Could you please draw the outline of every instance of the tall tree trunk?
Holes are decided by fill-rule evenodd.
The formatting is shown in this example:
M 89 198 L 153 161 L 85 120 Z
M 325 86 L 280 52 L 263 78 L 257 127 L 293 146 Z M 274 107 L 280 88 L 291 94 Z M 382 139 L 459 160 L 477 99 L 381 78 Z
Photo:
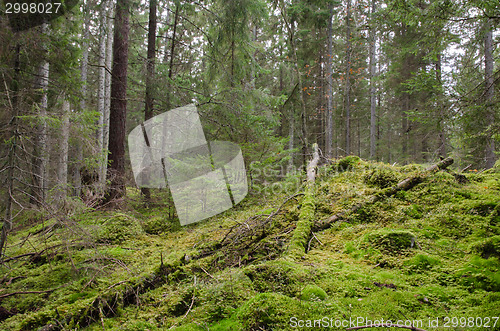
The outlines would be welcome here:
M 80 107 L 79 111 L 83 113 L 86 109 L 87 93 L 87 84 L 88 62 L 89 56 L 90 18 L 88 11 L 88 6 L 85 2 L 83 5 L 84 18 L 83 29 L 82 58 L 80 71 L 81 91 Z M 80 198 L 82 185 L 81 176 L 81 169 L 83 161 L 83 142 L 77 139 L 76 146 L 76 161 L 73 170 L 73 175 L 74 195 Z
M 326 123 L 326 142 L 325 140 L 326 148 L 326 155 L 328 159 L 333 157 L 333 111 L 332 103 L 333 105 L 333 88 L 332 67 L 333 53 L 332 40 L 333 28 L 332 30 L 333 12 L 333 6 L 330 2 L 329 6 L 329 10 L 330 14 L 328 24 L 327 37 L 328 51 L 327 56 L 326 73 L 327 89 L 326 96 L 327 100 Z
M 376 67 L 376 42 L 374 21 L 373 17 L 376 10 L 376 0 L 372 0 L 371 5 L 371 22 L 369 33 L 369 51 L 370 65 L 369 69 L 370 81 L 370 159 L 376 159 L 376 142 L 377 144 L 376 135 L 376 89 L 375 85 Z
M 59 189 L 58 196 L 60 199 L 64 199 L 67 195 L 68 173 L 68 167 L 69 133 L 69 128 L 70 104 L 65 95 L 64 98 L 62 108 L 62 126 L 60 143 L 59 148 L 59 159 L 57 173 Z
M 19 104 L 19 99 L 18 95 L 19 91 L 20 57 L 20 44 L 17 43 L 14 58 L 14 73 L 11 84 L 12 95 L 9 94 L 9 90 L 6 85 L 7 95 L 10 107 L 11 115 L 11 121 L 9 127 L 11 131 L 10 134 L 10 143 L 7 163 L 8 165 L 6 182 L 7 192 L 8 195 L 6 200 L 5 215 L 0 236 L 0 258 L 3 258 L 8 234 L 12 228 L 12 212 L 14 181 L 14 176 L 15 160 L 18 141 L 18 126 Z
M 179 9 L 180 9 L 178 4 L 177 3 L 175 7 L 174 22 L 171 43 L 169 64 L 168 77 L 166 92 L 166 105 L 167 109 L 170 109 L 172 105 L 171 104 L 171 96 L 170 92 L 171 88 L 171 83 L 173 75 L 173 63 L 175 56 L 176 38 L 177 28 L 179 16 Z
M 350 110 L 350 82 L 351 60 L 351 46 L 352 48 L 351 39 L 350 23 L 351 17 L 351 0 L 347 0 L 346 31 L 346 64 L 345 87 L 345 95 L 344 99 L 345 104 L 346 126 L 346 135 L 345 140 L 346 148 L 345 150 L 347 155 L 351 154 L 350 149 L 351 140 L 350 133 L 350 123 L 351 119 Z
M 35 143 L 33 153 L 33 189 L 31 201 L 38 205 L 44 204 L 48 188 L 48 165 L 47 142 L 47 123 L 46 119 L 47 115 L 48 101 L 49 63 L 47 59 L 47 50 L 45 44 L 43 47 L 45 51 L 43 58 L 38 70 L 38 77 L 35 88 L 41 92 L 41 99 L 38 108 L 38 123 L 35 135 Z M 42 23 L 41 30 L 42 35 L 47 34 L 49 28 L 48 23 Z
M 110 2 L 110 5 L 108 9 L 107 26 L 106 56 L 106 70 L 105 93 L 104 122 L 103 123 L 103 145 L 104 155 L 103 166 L 105 170 L 108 162 L 109 126 L 110 106 L 111 100 L 111 72 L 113 56 L 113 49 L 112 51 L 113 43 L 113 22 L 114 20 L 111 16 L 113 15 L 115 6 L 114 2 Z
M 401 69 L 402 87 L 403 90 L 401 96 L 402 100 L 401 109 L 401 127 L 402 149 L 402 158 L 405 165 L 408 161 L 408 149 L 409 133 L 410 129 L 408 123 L 408 112 L 410 109 L 410 93 L 406 90 L 407 88 L 403 84 L 407 82 L 410 78 L 411 67 L 411 63 L 410 59 L 411 55 L 407 53 L 404 58 L 403 65 Z M 403 23 L 401 32 L 404 41 L 407 34 L 407 26 Z
M 129 0 L 117 0 L 116 7 L 113 53 L 113 61 L 111 91 L 110 118 L 109 147 L 109 161 L 107 177 L 112 182 L 105 200 L 109 201 L 112 199 L 120 198 L 125 195 L 125 138 L 127 103 L 127 77 L 128 55 L 129 17 L 129 11 L 130 5 Z
M 487 123 L 489 127 L 486 133 L 487 137 L 486 141 L 485 156 L 485 167 L 488 169 L 493 167 L 496 159 L 495 150 L 495 142 L 493 136 L 493 130 L 492 126 L 495 121 L 495 116 L 493 104 L 494 92 L 493 63 L 493 47 L 492 32 L 491 19 L 487 18 L 485 25 L 484 50 L 485 64 L 485 93 L 486 113 Z
M 145 94 L 145 120 L 149 120 L 153 117 L 154 99 L 154 75 L 155 67 L 156 45 L 157 11 L 157 5 L 156 0 L 150 0 L 149 17 L 148 38 L 147 61 L 146 91 Z M 149 188 L 141 188 L 141 192 L 147 200 L 145 201 L 150 201 L 150 192 Z
M 444 106 L 443 102 L 439 99 L 438 105 L 439 109 L 438 130 L 438 153 L 441 158 L 446 158 L 446 138 L 444 126 Z M 436 63 L 435 62 L 436 79 L 440 87 L 442 84 L 442 79 L 441 56 L 440 52 L 437 56 Z M 441 94 L 439 97 L 440 98 L 444 97 Z
M 107 35 L 106 37 L 107 29 L 107 9 L 108 1 L 104 0 L 101 7 L 100 18 L 100 31 L 98 53 L 98 82 L 97 105 L 97 110 L 99 114 L 96 136 L 97 144 L 97 153 L 100 157 L 98 172 L 99 187 L 105 182 L 105 164 L 102 159 L 104 142 L 104 127 L 105 107 L 106 103 L 105 99 L 106 85 L 106 57 Z

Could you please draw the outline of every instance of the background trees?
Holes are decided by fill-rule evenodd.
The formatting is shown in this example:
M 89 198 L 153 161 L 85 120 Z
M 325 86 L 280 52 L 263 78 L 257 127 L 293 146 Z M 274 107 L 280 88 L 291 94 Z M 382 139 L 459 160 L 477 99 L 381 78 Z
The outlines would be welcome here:
M 349 154 L 394 163 L 429 162 L 449 154 L 458 155 L 462 165 L 477 168 L 492 167 L 497 158 L 499 130 L 498 81 L 499 4 L 495 1 L 463 1 L 323 0 L 153 1 L 134 1 L 86 0 L 65 16 L 25 31 L 12 31 L 5 13 L 0 22 L 0 101 L 2 176 L 7 184 L 1 188 L 6 230 L 13 215 L 31 205 L 50 206 L 66 195 L 55 192 L 62 188 L 90 203 L 95 203 L 105 184 L 104 170 L 108 166 L 113 197 L 120 196 L 126 184 L 132 185 L 124 140 L 129 128 L 158 113 L 193 102 L 198 105 L 208 138 L 230 140 L 241 145 L 248 165 L 260 166 L 271 164 L 283 174 L 301 165 L 308 156 L 308 146 L 316 141 L 327 158 Z M 102 189 L 93 184 L 99 177 Z

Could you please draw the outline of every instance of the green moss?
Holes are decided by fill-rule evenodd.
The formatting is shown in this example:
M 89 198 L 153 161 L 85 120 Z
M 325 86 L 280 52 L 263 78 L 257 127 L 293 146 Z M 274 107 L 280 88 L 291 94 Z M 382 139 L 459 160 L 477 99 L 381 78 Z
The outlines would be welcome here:
M 441 264 L 441 261 L 437 258 L 430 256 L 426 254 L 417 254 L 410 259 L 406 261 L 405 261 L 404 265 L 407 266 L 407 270 L 410 272 L 420 272 L 425 270 L 429 270 L 432 268 Z
M 300 296 L 301 300 L 308 301 L 321 301 L 326 299 L 327 298 L 327 294 L 326 293 L 323 289 L 316 285 L 311 284 L 307 284 L 302 291 Z
M 366 241 L 375 246 L 388 251 L 397 252 L 404 249 L 408 249 L 413 247 L 416 236 L 413 233 L 406 230 L 388 229 L 382 229 L 369 233 L 366 237 Z
M 292 237 L 289 249 L 289 253 L 291 257 L 296 257 L 300 256 L 305 253 L 307 243 L 310 236 L 311 232 L 312 223 L 314 219 L 315 209 L 314 196 L 311 189 L 307 187 L 305 195 L 303 199 L 298 221 Z
M 125 241 L 129 239 L 136 238 L 144 233 L 139 220 L 125 214 L 117 213 L 105 220 L 103 224 L 100 227 L 98 234 L 99 241 L 103 242 L 116 243 L 120 243 Z
M 500 235 L 495 235 L 497 236 L 490 237 L 476 242 L 471 245 L 471 250 L 481 255 L 481 257 L 488 259 L 491 255 L 500 259 Z
M 377 169 L 369 172 L 363 176 L 364 182 L 369 185 L 374 187 L 381 188 L 387 188 L 392 186 L 398 183 L 398 178 L 394 172 L 386 169 Z

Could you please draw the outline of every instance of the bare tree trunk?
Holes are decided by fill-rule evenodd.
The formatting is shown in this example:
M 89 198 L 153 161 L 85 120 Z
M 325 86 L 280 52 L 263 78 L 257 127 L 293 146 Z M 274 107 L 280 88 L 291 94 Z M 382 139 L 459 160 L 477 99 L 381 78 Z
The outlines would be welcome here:
M 38 108 L 38 121 L 39 121 L 35 135 L 35 143 L 33 153 L 33 192 L 31 202 L 41 206 L 45 201 L 48 188 L 48 165 L 47 142 L 47 122 L 46 122 L 48 102 L 48 94 L 47 92 L 49 80 L 49 63 L 45 57 L 46 55 L 46 51 L 38 70 L 38 79 L 35 88 L 41 91 L 41 99 Z M 48 31 L 48 23 L 42 23 L 41 33 L 45 35 Z
M 174 18 L 174 24 L 173 28 L 170 52 L 169 66 L 168 77 L 166 92 L 166 103 L 167 109 L 171 109 L 171 99 L 170 94 L 171 86 L 171 82 L 173 75 L 173 63 L 175 55 L 176 38 L 177 28 L 179 16 L 179 6 L 180 5 L 176 4 Z
M 376 67 L 376 43 L 375 30 L 373 16 L 375 12 L 376 8 L 376 0 L 372 0 L 371 7 L 371 24 L 369 34 L 369 49 L 370 65 L 369 69 L 370 81 L 370 159 L 376 158 L 376 116 L 376 89 L 375 85 Z
M 62 199 L 66 198 L 67 194 L 68 174 L 68 161 L 69 139 L 69 127 L 70 105 L 69 101 L 64 97 L 62 108 L 62 123 L 61 138 L 59 148 L 59 162 L 57 172 L 58 182 L 59 188 L 58 197 Z
M 105 164 L 102 159 L 104 147 L 104 127 L 105 107 L 106 103 L 105 99 L 106 85 L 106 54 L 107 38 L 106 34 L 107 30 L 107 9 L 108 1 L 104 0 L 101 6 L 100 19 L 100 31 L 98 51 L 98 78 L 97 109 L 99 116 L 96 135 L 97 147 L 97 154 L 99 157 L 99 163 L 98 174 L 99 186 L 101 187 L 105 181 Z
M 129 16 L 129 11 L 130 5 L 129 0 L 117 0 L 116 7 L 113 53 L 113 61 L 111 91 L 110 120 L 109 145 L 109 164 L 107 170 L 107 175 L 112 183 L 106 196 L 107 201 L 125 196 L 125 131 L 127 104 L 127 78 L 128 56 Z
M 485 99 L 487 112 L 486 115 L 488 125 L 490 125 L 486 133 L 487 136 L 485 152 L 485 167 L 488 169 L 493 167 L 496 159 L 495 150 L 495 142 L 493 136 L 493 130 L 492 126 L 495 121 L 495 116 L 493 104 L 494 92 L 493 63 L 493 45 L 492 34 L 491 19 L 488 18 L 485 24 L 484 51 L 485 61 Z
M 444 158 L 446 155 L 446 138 L 444 126 L 444 106 L 441 100 L 438 103 L 439 110 L 438 129 L 438 153 L 441 158 Z M 440 86 L 442 85 L 442 81 L 441 54 L 439 53 L 435 64 L 436 78 L 437 81 Z
M 325 143 L 326 154 L 327 158 L 333 158 L 333 153 L 332 149 L 333 145 L 333 109 L 332 105 L 333 101 L 333 90 L 332 67 L 332 58 L 333 54 L 332 45 L 332 34 L 333 6 L 330 2 L 329 6 L 330 16 L 329 16 L 327 36 L 328 49 L 326 69 L 327 91 L 326 97 L 327 99 L 326 126 L 326 139 Z
M 346 64 L 345 87 L 345 101 L 346 127 L 346 143 L 346 147 L 345 151 L 348 156 L 350 153 L 350 146 L 351 142 L 350 131 L 350 123 L 351 119 L 350 114 L 350 82 L 351 60 L 351 33 L 350 28 L 351 12 L 351 0 L 347 0 L 346 31 Z
M 294 164 L 294 154 L 292 151 L 294 147 L 294 132 L 295 128 L 294 121 L 295 123 L 295 118 L 293 110 L 290 110 L 289 127 L 289 135 L 288 148 L 290 152 L 290 158 L 288 161 L 288 166 L 287 173 L 289 173 L 293 170 Z
M 145 120 L 149 120 L 153 117 L 154 101 L 154 75 L 155 67 L 156 45 L 157 11 L 157 5 L 156 0 L 150 0 L 149 17 L 148 38 L 147 61 L 146 91 L 145 94 Z M 141 192 L 149 203 L 151 197 L 149 188 L 141 188 Z
M 115 7 L 114 2 L 110 2 L 108 11 L 107 24 L 107 30 L 106 53 L 106 71 L 105 94 L 105 109 L 104 107 L 103 138 L 104 161 L 103 163 L 104 169 L 106 169 L 108 161 L 109 126 L 110 105 L 111 101 L 111 73 L 113 54 L 112 45 L 113 47 L 113 23 L 114 19 L 112 17 Z
M 85 111 L 86 107 L 87 93 L 87 77 L 88 69 L 89 47 L 89 43 L 90 31 L 89 27 L 90 23 L 90 19 L 88 11 L 88 6 L 85 4 L 83 4 L 84 17 L 83 32 L 82 57 L 81 66 L 80 80 L 82 85 L 81 89 L 80 110 L 81 112 Z M 83 150 L 82 141 L 76 141 L 76 160 L 75 165 L 73 170 L 74 192 L 74 196 L 80 197 L 82 184 L 81 177 L 81 169 L 83 161 Z

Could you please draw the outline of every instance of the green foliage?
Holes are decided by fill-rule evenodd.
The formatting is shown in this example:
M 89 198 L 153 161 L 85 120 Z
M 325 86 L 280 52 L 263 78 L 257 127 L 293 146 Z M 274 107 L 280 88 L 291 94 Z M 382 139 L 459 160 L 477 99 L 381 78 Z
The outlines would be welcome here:
M 412 248 L 414 244 L 415 238 L 416 238 L 414 234 L 406 230 L 390 229 L 383 229 L 372 232 L 366 236 L 366 241 L 375 246 L 387 251 L 392 252 L 397 252 L 406 249 Z

